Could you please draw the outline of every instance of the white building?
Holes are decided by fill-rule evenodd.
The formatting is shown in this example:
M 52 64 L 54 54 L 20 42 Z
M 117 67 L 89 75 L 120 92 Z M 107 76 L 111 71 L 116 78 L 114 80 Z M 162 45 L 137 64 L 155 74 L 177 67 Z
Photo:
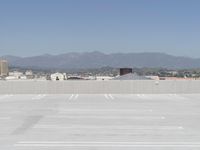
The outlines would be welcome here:
M 111 80 L 115 77 L 106 76 L 96 76 L 96 80 Z
M 146 77 L 153 80 L 159 80 L 159 76 L 144 76 Z
M 18 77 L 24 75 L 23 72 L 15 71 L 11 72 L 9 72 L 9 76 L 14 76 Z
M 54 81 L 58 81 L 56 80 L 62 81 L 66 79 L 66 74 L 58 73 L 59 72 L 52 74 L 51 75 L 51 80 Z
M 9 76 L 5 78 L 7 79 L 5 80 L 16 80 L 21 79 L 22 76 L 22 79 L 24 75 L 23 72 L 15 71 L 11 72 L 9 72 Z
M 26 76 L 32 76 L 33 74 L 34 73 L 30 70 L 27 70 L 25 73 Z
M 13 76 L 8 76 L 4 79 L 9 80 L 18 80 L 20 78 Z

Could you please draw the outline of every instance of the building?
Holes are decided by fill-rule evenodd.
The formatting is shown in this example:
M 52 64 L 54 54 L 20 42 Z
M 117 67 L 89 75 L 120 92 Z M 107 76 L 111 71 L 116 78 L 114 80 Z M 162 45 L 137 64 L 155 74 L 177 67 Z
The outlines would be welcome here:
M 5 60 L 0 60 L 0 76 L 8 76 L 9 69 L 8 68 L 8 62 Z
M 100 81 L 103 80 L 111 80 L 115 77 L 107 76 L 96 76 L 96 80 Z
M 160 80 L 198 80 L 195 78 L 188 78 L 182 77 L 184 78 L 178 77 L 160 77 Z
M 16 79 L 20 79 L 22 75 L 23 76 L 24 76 L 23 72 L 15 71 L 11 72 L 9 72 L 9 78 L 14 79 L 15 78 Z
M 160 80 L 159 76 L 144 76 L 147 78 L 154 80 Z
M 50 75 L 52 81 L 56 81 L 60 80 L 61 81 L 66 80 L 66 74 L 58 73 L 59 72 L 52 74 L 51 73 L 51 77 Z
M 9 76 L 8 76 L 4 79 L 9 80 L 26 80 L 27 78 L 24 74 L 23 72 L 15 71 L 11 72 L 9 72 Z
M 34 75 L 32 71 L 33 70 L 27 70 L 25 73 L 27 79 L 34 79 Z
M 149 78 L 144 76 L 140 76 L 136 73 L 130 73 L 128 74 L 127 74 L 113 78 L 113 80 L 152 80 Z
M 125 75 L 127 74 L 132 73 L 132 68 L 120 68 L 120 76 Z
M 27 70 L 25 73 L 26 76 L 32 76 L 33 74 L 32 70 Z
M 67 76 L 67 80 L 84 80 L 84 78 L 80 76 L 76 75 L 69 75 L 71 76 Z

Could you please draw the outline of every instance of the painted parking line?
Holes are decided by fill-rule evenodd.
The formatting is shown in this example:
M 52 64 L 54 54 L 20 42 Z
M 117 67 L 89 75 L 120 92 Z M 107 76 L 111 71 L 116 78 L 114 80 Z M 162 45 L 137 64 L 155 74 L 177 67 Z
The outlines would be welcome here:
M 114 100 L 114 97 L 110 94 L 104 94 L 105 98 L 108 100 Z
M 142 98 L 146 98 L 145 94 L 137 94 L 137 97 Z
M 169 96 L 177 96 L 177 94 L 169 94 Z
M 113 100 L 114 100 L 114 98 L 111 94 L 107 95 Z
M 198 142 L 95 142 L 91 141 L 87 142 L 80 142 L 82 141 L 76 142 L 72 141 L 67 142 L 63 141 L 22 141 L 17 143 L 13 145 L 16 147 L 200 147 L 200 143 Z
M 169 94 L 170 98 L 171 97 L 177 98 L 183 100 L 188 100 L 188 98 L 178 94 Z
M 107 94 L 104 94 L 105 98 L 108 99 L 109 99 L 109 98 Z
M 47 96 L 44 94 L 40 94 L 32 98 L 32 100 L 39 100 L 44 98 L 45 97 Z
M 76 94 L 74 98 L 74 100 L 78 99 L 79 95 L 80 94 Z
M 2 95 L 0 96 L 0 100 L 3 99 L 9 98 L 13 96 L 12 94 L 8 94 L 6 95 Z
M 69 98 L 69 100 L 74 100 L 78 99 L 79 95 L 80 94 L 72 94 Z
M 61 113 L 72 112 L 124 112 L 128 113 L 137 112 L 137 113 L 142 112 L 153 112 L 153 110 L 151 109 L 59 109 L 59 112 L 57 113 L 63 114 Z
M 73 93 L 69 98 L 69 100 L 73 99 L 74 95 Z
M 128 116 L 120 115 L 122 116 L 110 115 L 85 115 L 87 116 L 83 115 L 69 115 L 71 116 L 67 115 L 69 116 L 63 115 L 58 115 L 52 116 L 52 115 L 50 116 L 45 116 L 45 118 L 59 119 L 63 119 L 61 118 L 66 119 L 122 119 L 137 120 L 162 120 L 166 119 L 165 117 L 161 116 L 162 117 L 158 116 L 131 116 L 133 115 Z
M 104 125 L 106 126 L 87 125 L 88 126 L 82 125 L 83 126 L 79 125 L 70 126 L 58 125 L 54 125 L 40 124 L 42 125 L 37 125 L 32 128 L 39 129 L 62 129 L 60 130 L 65 129 L 119 129 L 123 130 L 127 129 L 132 130 L 157 130 L 178 131 L 183 130 L 185 129 L 181 126 L 126 126 L 120 125 L 116 126 L 112 125 L 108 126 Z

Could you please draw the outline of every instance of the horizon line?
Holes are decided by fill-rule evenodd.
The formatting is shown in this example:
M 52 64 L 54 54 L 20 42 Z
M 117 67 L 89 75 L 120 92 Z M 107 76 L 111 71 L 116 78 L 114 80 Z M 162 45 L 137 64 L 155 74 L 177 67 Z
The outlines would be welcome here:
M 155 54 L 153 53 L 168 55 L 176 57 L 182 57 L 196 59 L 200 59 L 199 57 L 186 56 L 182 55 L 176 55 L 164 52 L 160 52 L 156 51 L 148 52 L 142 51 L 144 52 L 107 52 L 109 53 L 98 51 L 87 51 L 83 52 L 79 51 L 72 52 L 74 51 L 68 51 L 70 52 L 63 53 L 59 53 L 55 54 L 51 53 L 44 53 L 33 55 L 20 56 L 18 55 L 12 54 L 8 54 L 0 55 L 0 59 L 1 58 L 9 56 L 24 58 L 32 57 L 43 56 L 47 55 L 52 56 L 56 56 L 68 54 L 73 53 L 79 54 L 92 53 L 99 53 L 107 55 L 116 54 L 146 54 L 144 53 L 149 54 Z

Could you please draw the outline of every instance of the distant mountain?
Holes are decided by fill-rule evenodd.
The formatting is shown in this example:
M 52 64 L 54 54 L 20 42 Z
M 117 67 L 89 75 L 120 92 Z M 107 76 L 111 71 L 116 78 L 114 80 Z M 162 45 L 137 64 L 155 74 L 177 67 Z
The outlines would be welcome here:
M 82 53 L 72 52 L 70 53 L 63 54 L 57 55 L 51 55 L 47 54 L 38 56 L 30 57 L 23 57 L 9 56 L 11 55 L 6 56 L 2 56 L 2 58 L 4 58 L 8 60 L 10 64 L 11 65 L 15 67 L 21 67 L 21 68 L 25 67 L 43 69 L 81 69 L 98 68 L 107 66 L 119 68 L 120 67 L 160 67 L 172 69 L 176 68 L 180 69 L 187 68 L 200 68 L 200 59 L 189 58 L 189 57 L 174 56 L 162 53 L 116 53 L 106 54 L 99 52 L 88 52 Z
M 2 59 L 6 59 L 9 63 L 13 63 L 18 60 L 23 59 L 20 57 L 10 55 L 6 55 L 1 57 L 0 58 Z

